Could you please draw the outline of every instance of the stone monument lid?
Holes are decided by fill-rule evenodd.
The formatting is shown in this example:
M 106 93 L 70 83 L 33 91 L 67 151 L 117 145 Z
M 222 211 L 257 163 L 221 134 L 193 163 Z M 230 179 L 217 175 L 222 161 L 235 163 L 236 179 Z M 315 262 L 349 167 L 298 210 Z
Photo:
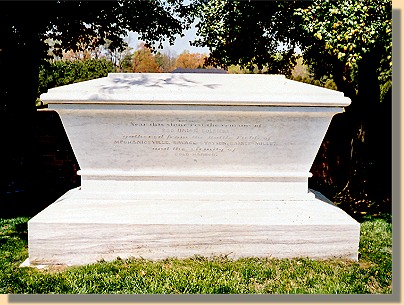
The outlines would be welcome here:
M 164 104 L 173 105 L 202 105 L 235 106 L 251 105 L 260 106 L 301 106 L 316 107 L 320 106 L 337 107 L 342 107 L 350 105 L 350 100 L 341 92 L 287 79 L 282 75 L 256 74 L 178 73 L 109 73 L 107 77 L 66 85 L 50 89 L 39 98 L 46 104 L 133 104 L 160 105 Z

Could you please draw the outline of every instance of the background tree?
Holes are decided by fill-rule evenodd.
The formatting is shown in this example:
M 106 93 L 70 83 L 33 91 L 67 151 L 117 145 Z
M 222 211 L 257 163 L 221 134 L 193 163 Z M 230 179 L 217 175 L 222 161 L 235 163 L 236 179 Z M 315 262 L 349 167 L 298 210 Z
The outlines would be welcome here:
M 129 31 L 137 32 L 142 40 L 149 44 L 155 41 L 163 41 L 167 36 L 172 43 L 176 34 L 181 34 L 182 28 L 187 25 L 177 16 L 184 8 L 181 0 L 172 0 L 168 2 L 158 0 L 150 1 L 38 1 L 33 2 L 11 1 L 0 1 L 0 134 L 5 144 L 3 151 L 4 158 L 0 186 L 0 194 L 17 192 L 19 190 L 32 188 L 32 181 L 35 181 L 35 175 L 33 171 L 32 156 L 35 147 L 34 138 L 35 101 L 37 97 L 39 69 L 42 60 L 46 58 L 49 47 L 44 41 L 50 37 L 54 43 L 53 48 L 54 55 L 61 56 L 63 50 L 71 50 L 76 51 L 86 45 L 96 47 L 107 43 L 110 50 L 123 49 L 123 39 Z
M 44 42 L 46 38 L 52 38 L 54 42 L 53 51 L 56 55 L 61 55 L 63 50 L 74 50 L 93 49 L 108 42 L 109 49 L 122 49 L 124 45 L 123 38 L 129 30 L 138 32 L 142 40 L 149 44 L 155 41 L 162 41 L 167 37 L 173 41 L 175 34 L 180 34 L 184 25 L 176 15 L 182 9 L 181 1 L 170 1 L 168 5 L 163 1 L 102 1 L 98 2 L 90 1 L 53 1 L 32 3 L 28 2 L 0 2 L 0 29 L 1 33 L 0 48 L 0 64 L 3 72 L 13 73 L 17 78 L 21 73 L 19 66 L 20 59 L 29 54 L 30 60 L 20 65 L 24 68 L 29 90 L 14 90 L 21 87 L 24 83 L 12 81 L 2 73 L 3 77 L 1 90 L 2 98 L 2 107 L 10 108 L 18 104 L 17 108 L 21 110 L 22 105 L 12 101 L 6 96 L 14 96 L 18 92 L 25 92 L 24 103 L 27 104 L 23 108 L 32 110 L 36 96 L 36 89 L 40 61 L 45 58 L 48 47 Z
M 392 59 L 392 5 L 390 0 L 374 1 L 370 0 L 354 1 L 347 0 L 339 2 L 315 0 L 309 7 L 297 10 L 296 14 L 303 18 L 302 26 L 308 37 L 304 45 L 304 57 L 318 78 L 326 76 L 332 77 L 338 89 L 343 92 L 352 99 L 352 104 L 347 109 L 347 113 L 337 119 L 338 129 L 332 129 L 326 140 L 331 142 L 335 156 L 344 157 L 348 178 L 344 188 L 338 195 L 340 201 L 349 202 L 358 201 L 366 203 L 389 201 L 391 197 L 391 91 Z M 332 138 L 342 132 L 338 137 L 346 142 L 343 146 Z M 341 147 L 348 147 L 348 151 L 342 151 Z M 382 209 L 389 205 L 378 207 Z M 390 94 L 386 93 L 390 87 Z M 349 140 L 351 145 L 346 145 Z
M 159 51 L 155 53 L 143 43 L 140 43 L 137 50 L 132 54 L 129 52 L 125 54 L 120 62 L 118 70 L 125 72 L 140 72 L 144 73 L 151 72 L 153 73 L 158 72 L 170 72 L 174 70 L 176 66 L 176 57 L 170 54 L 163 53 Z
M 339 193 L 337 200 L 352 202 L 389 202 L 391 197 L 391 94 L 387 94 L 391 84 L 391 1 L 384 0 L 336 1 L 327 0 L 303 1 L 270 1 L 266 2 L 250 1 L 211 1 L 195 0 L 192 4 L 194 15 L 200 18 L 197 28 L 197 34 L 201 37 L 195 41 L 195 45 L 209 47 L 210 55 L 206 62 L 226 68 L 233 64 L 253 69 L 255 64 L 260 69 L 264 69 L 269 73 L 281 73 L 290 76 L 296 59 L 295 48 L 299 47 L 311 72 L 319 80 L 332 79 L 339 90 L 352 99 L 352 103 L 344 114 L 335 116 L 312 169 L 316 172 L 313 181 L 327 196 L 334 197 Z M 390 205 L 386 204 L 381 209 Z
M 189 51 L 185 50 L 180 54 L 176 60 L 176 68 L 187 68 L 191 69 L 202 68 L 204 65 L 205 59 L 208 57 L 204 54 L 198 53 L 190 53 Z
M 139 72 L 143 73 L 148 72 L 154 73 L 156 72 L 160 72 L 159 66 L 158 65 L 156 61 L 155 55 L 153 54 L 151 49 L 147 47 L 143 44 L 141 44 L 138 50 L 136 50 L 132 56 L 131 72 Z
M 295 63 L 296 57 L 293 50 L 299 45 L 303 32 L 298 23 L 299 18 L 293 14 L 295 8 L 308 6 L 308 1 L 255 1 L 251 2 L 243 1 L 201 1 L 192 2 L 191 7 L 193 14 L 200 19 L 196 26 L 199 38 L 192 43 L 196 46 L 209 46 L 210 54 L 205 64 L 225 68 L 231 65 L 238 65 L 242 68 L 249 68 L 252 72 L 256 66 L 260 70 L 264 69 L 269 73 L 280 73 L 289 75 Z
M 169 72 L 173 71 L 176 67 L 176 56 L 170 53 L 172 52 L 165 53 L 157 52 L 157 53 L 155 56 L 156 62 L 159 67 L 159 70 L 162 72 Z

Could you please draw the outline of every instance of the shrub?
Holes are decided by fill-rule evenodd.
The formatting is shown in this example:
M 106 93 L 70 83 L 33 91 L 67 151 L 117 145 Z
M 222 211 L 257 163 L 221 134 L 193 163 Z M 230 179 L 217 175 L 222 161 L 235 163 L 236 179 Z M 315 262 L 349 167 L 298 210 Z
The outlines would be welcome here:
M 107 76 L 109 72 L 115 72 L 115 67 L 111 61 L 104 59 L 87 59 L 83 60 L 60 60 L 52 62 L 46 61 L 40 68 L 39 76 L 38 95 L 45 92 L 50 88 L 93 79 Z

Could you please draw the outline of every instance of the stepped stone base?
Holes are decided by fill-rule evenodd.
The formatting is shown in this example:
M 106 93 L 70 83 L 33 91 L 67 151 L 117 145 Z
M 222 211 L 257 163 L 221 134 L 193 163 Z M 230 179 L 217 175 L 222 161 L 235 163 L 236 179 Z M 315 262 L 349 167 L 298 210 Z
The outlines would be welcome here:
M 188 200 L 149 200 L 97 198 L 78 189 L 71 190 L 28 222 L 28 238 L 29 260 L 24 265 L 36 266 L 45 265 L 80 265 L 92 263 L 102 260 L 110 261 L 119 257 L 123 259 L 131 257 L 156 260 L 172 257 L 182 258 L 197 255 L 205 256 L 226 255 L 231 258 L 252 257 L 271 257 L 282 258 L 305 257 L 317 259 L 340 257 L 357 260 L 360 229 L 360 224 L 328 200 L 318 192 L 311 191 L 315 196 L 306 200 L 241 201 L 233 200 L 201 200 L 196 202 Z

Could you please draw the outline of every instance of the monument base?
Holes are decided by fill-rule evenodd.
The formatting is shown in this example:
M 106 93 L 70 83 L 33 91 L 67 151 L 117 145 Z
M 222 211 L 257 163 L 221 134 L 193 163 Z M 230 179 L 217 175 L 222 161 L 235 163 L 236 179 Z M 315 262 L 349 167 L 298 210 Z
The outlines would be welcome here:
M 119 257 L 123 259 L 131 257 L 156 260 L 172 257 L 182 258 L 196 255 L 207 256 L 224 255 L 234 259 L 242 257 L 265 257 L 282 258 L 305 257 L 320 259 L 339 257 L 357 260 L 360 229 L 361 225 L 315 190 L 313 199 L 301 201 L 297 200 L 249 201 L 202 200 L 198 201 L 182 200 L 171 201 L 165 200 L 96 199 L 77 188 L 68 192 L 54 203 L 34 217 L 28 223 L 28 232 L 29 266 L 48 265 L 80 265 L 92 263 L 102 260 L 110 261 Z

